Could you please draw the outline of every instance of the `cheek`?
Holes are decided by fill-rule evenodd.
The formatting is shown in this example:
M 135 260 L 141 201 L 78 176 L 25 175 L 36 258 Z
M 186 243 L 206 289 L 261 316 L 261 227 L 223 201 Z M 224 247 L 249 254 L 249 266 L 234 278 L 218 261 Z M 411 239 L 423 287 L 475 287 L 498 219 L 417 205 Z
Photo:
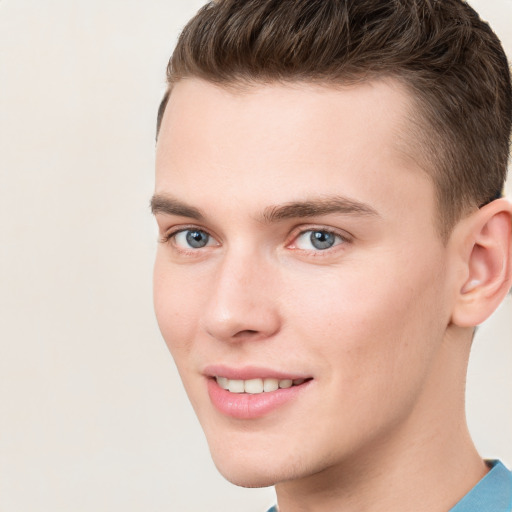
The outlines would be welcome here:
M 439 296 L 439 288 L 442 284 L 442 276 L 436 276 L 435 269 L 426 261 L 423 269 L 409 271 L 405 262 L 399 262 L 394 266 L 388 264 L 383 268 L 358 272 L 334 272 L 324 280 L 317 277 L 315 287 L 309 286 L 307 294 L 297 289 L 288 289 L 286 294 L 295 299 L 288 304 L 288 313 L 293 314 L 294 340 L 308 360 L 312 362 L 319 386 L 325 390 L 320 401 L 315 404 L 316 427 L 319 438 L 332 439 L 335 435 L 341 448 L 348 446 L 356 447 L 359 439 L 367 439 L 394 425 L 410 413 L 422 390 L 422 384 L 428 377 L 436 348 L 442 338 L 442 330 L 437 302 L 432 299 Z
M 198 325 L 198 315 L 201 310 L 201 294 L 196 285 L 196 280 L 190 279 L 182 272 L 176 271 L 167 263 L 163 257 L 157 255 L 153 277 L 153 294 L 155 313 L 160 330 L 165 341 L 174 358 L 179 362 L 179 358 L 190 351 L 192 341 Z
M 366 379 L 376 385 L 386 385 L 398 374 L 402 380 L 409 375 L 413 381 L 419 372 L 426 371 L 426 365 L 436 347 L 436 339 L 441 340 L 443 330 L 442 293 L 443 273 L 438 261 L 423 257 L 392 261 L 375 258 L 372 264 L 363 264 L 349 268 L 339 268 L 321 277 L 313 276 L 310 283 L 305 283 L 308 293 L 304 292 L 304 282 L 300 288 L 292 288 L 286 293 L 295 300 L 288 306 L 299 332 L 297 339 L 307 339 L 311 350 L 325 360 L 332 369 L 332 378 L 343 379 L 343 385 L 356 380 L 360 383 Z

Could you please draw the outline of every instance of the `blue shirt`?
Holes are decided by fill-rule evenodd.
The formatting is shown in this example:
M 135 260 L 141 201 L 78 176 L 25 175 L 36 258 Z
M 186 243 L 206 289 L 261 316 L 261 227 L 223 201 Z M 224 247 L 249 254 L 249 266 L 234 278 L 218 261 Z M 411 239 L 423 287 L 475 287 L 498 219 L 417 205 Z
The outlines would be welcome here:
M 449 512 L 512 512 L 512 472 L 507 469 L 500 461 L 487 461 L 488 464 L 491 469 L 477 484 L 474 488 L 457 503 Z M 273 506 L 267 512 L 278 512 L 277 506 Z
M 487 463 L 491 468 L 488 474 L 480 480 L 475 487 L 458 502 L 449 512 L 512 512 L 512 472 L 507 469 L 500 461 L 488 461 Z

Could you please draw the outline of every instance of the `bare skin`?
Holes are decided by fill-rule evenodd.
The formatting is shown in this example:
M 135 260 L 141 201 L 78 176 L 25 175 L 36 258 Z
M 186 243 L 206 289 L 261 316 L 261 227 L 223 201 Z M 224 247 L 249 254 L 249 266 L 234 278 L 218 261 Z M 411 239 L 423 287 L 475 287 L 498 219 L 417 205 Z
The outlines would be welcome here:
M 155 307 L 159 324 L 207 438 L 214 461 L 224 477 L 236 484 L 250 487 L 276 485 L 280 512 L 359 511 L 446 512 L 484 476 L 488 469 L 476 451 L 467 430 L 464 409 L 464 385 L 473 327 L 492 313 L 510 287 L 510 203 L 501 199 L 468 214 L 455 228 L 447 244 L 442 241 L 434 221 L 437 208 L 432 181 L 418 163 L 413 150 L 404 152 L 403 141 L 411 108 L 409 95 L 394 82 L 374 82 L 340 90 L 298 83 L 253 86 L 245 90 L 226 89 L 195 79 L 186 79 L 174 86 L 158 140 L 154 211 L 162 240 L 158 249 L 154 273 Z M 244 374 L 256 367 L 263 373 L 287 373 L 307 378 L 307 384 L 291 400 L 251 420 L 230 416 L 214 405 L 208 391 L 216 382 L 211 367 Z

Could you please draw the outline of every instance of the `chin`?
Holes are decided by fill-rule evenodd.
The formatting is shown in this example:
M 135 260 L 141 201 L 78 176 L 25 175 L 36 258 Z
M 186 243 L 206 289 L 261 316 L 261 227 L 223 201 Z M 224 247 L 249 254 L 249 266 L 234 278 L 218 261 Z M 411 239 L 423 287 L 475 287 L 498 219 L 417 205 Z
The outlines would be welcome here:
M 269 466 L 255 467 L 250 463 L 242 464 L 235 464 L 224 461 L 220 463 L 214 459 L 214 462 L 218 470 L 223 477 L 231 483 L 239 487 L 252 488 L 260 488 L 273 486 L 280 482 L 288 479 L 280 472 Z
M 261 475 L 247 474 L 243 475 L 231 473 L 227 474 L 219 470 L 222 476 L 231 483 L 237 486 L 247 488 L 259 488 L 270 487 L 276 485 L 280 480 L 276 480 L 268 475 Z
M 276 471 L 276 463 L 272 459 L 268 460 L 262 452 L 255 453 L 236 446 L 225 445 L 221 447 L 216 447 L 210 446 L 210 450 L 213 461 L 217 469 L 224 478 L 233 484 L 242 487 L 252 488 L 269 487 L 280 481 L 280 471 Z
M 251 451 L 246 447 L 227 445 L 220 447 L 210 447 L 212 458 L 217 469 L 226 480 L 237 486 L 249 488 L 257 488 L 273 486 L 279 483 L 303 477 L 308 474 L 314 473 L 322 469 L 313 467 L 295 453 L 288 450 L 281 452 L 277 449 L 269 450 L 262 447 Z

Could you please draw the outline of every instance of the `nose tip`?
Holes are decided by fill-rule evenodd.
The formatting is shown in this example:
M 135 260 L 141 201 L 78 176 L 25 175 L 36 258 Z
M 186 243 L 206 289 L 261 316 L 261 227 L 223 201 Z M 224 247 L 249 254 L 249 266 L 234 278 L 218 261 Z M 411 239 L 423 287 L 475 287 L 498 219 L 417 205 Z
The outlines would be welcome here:
M 239 265 L 235 267 L 226 265 L 219 274 L 210 298 L 204 317 L 204 328 L 210 336 L 221 341 L 236 342 L 261 340 L 272 336 L 277 333 L 280 327 L 280 320 L 275 287 L 268 272 L 263 275 L 260 268 L 260 272 L 254 270 L 257 266 Z
M 277 312 L 271 310 L 272 306 L 268 303 L 262 304 L 255 304 L 253 301 L 251 306 L 244 304 L 248 297 L 243 298 L 241 297 L 237 300 L 232 300 L 228 305 L 224 298 L 223 305 L 218 300 L 215 305 L 209 312 L 206 318 L 205 327 L 207 333 L 212 337 L 219 340 L 231 342 L 252 341 L 268 338 L 277 333 L 279 329 L 279 321 Z

